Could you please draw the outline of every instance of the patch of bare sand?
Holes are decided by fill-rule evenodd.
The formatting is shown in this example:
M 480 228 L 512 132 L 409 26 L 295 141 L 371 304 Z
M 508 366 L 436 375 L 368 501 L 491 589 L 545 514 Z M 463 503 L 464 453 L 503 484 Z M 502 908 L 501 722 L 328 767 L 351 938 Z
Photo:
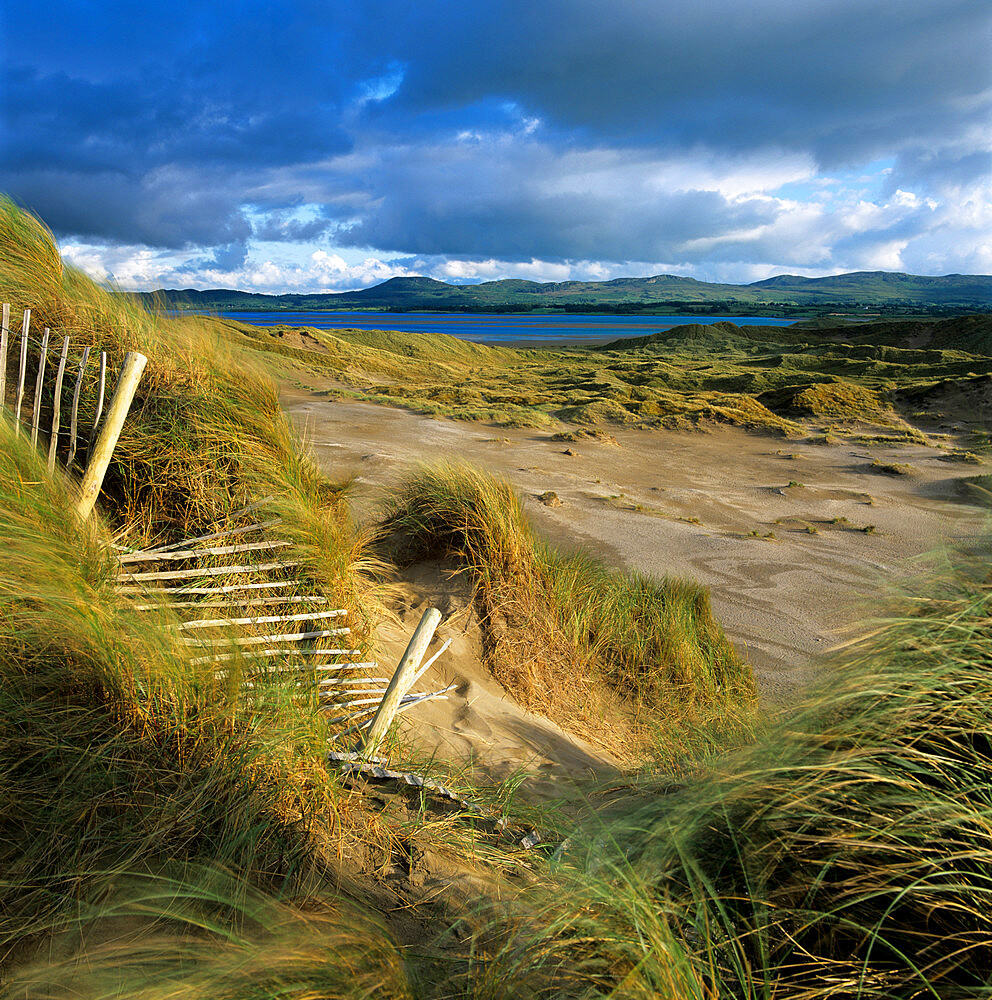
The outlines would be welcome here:
M 688 576 L 710 587 L 714 610 L 730 637 L 753 664 L 764 701 L 773 706 L 793 703 L 815 676 L 826 649 L 863 629 L 868 619 L 882 611 L 895 592 L 922 588 L 939 566 L 941 548 L 980 539 L 988 528 L 983 510 L 961 503 L 960 479 L 984 470 L 949 465 L 940 450 L 914 445 L 806 444 L 727 427 L 692 433 L 611 429 L 620 446 L 600 441 L 554 442 L 549 432 L 463 423 L 360 402 L 331 400 L 317 390 L 285 387 L 283 405 L 301 428 L 330 476 L 357 475 L 356 502 L 360 516 L 372 517 L 389 490 L 417 461 L 464 458 L 506 476 L 524 496 L 528 513 L 541 531 L 561 546 L 582 545 L 613 565 L 656 575 Z M 488 737 L 482 731 L 500 717 L 484 678 L 465 673 L 462 701 L 478 706 L 475 734 L 499 747 L 510 737 L 525 746 L 521 733 L 536 722 L 499 724 Z M 873 462 L 911 464 L 910 476 L 884 476 Z M 430 586 L 410 588 L 417 601 L 433 602 Z M 551 489 L 563 500 L 561 506 L 547 506 L 538 498 Z M 436 710 L 425 706 L 419 719 Z
M 428 655 L 450 638 L 451 645 L 417 685 L 417 691 L 436 691 L 455 683 L 457 687 L 446 699 L 429 702 L 416 708 L 416 737 L 425 755 L 466 762 L 480 776 L 499 782 L 518 772 L 527 772 L 529 798 L 561 796 L 560 781 L 600 775 L 619 769 L 618 763 L 605 748 L 593 746 L 541 716 L 527 711 L 516 703 L 483 665 L 482 636 L 468 578 L 451 566 L 426 561 L 409 568 L 395 589 L 391 606 L 397 620 L 383 624 L 377 634 L 381 662 L 397 664 L 424 610 L 434 605 L 444 615 Z

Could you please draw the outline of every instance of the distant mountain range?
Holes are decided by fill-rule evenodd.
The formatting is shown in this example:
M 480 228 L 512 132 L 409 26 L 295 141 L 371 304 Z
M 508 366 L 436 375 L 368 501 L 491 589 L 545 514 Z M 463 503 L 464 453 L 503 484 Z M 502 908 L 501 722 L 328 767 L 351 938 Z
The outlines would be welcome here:
M 955 274 L 933 277 L 875 271 L 816 278 L 783 275 L 744 285 L 712 283 L 670 275 L 591 282 L 572 281 L 542 283 L 519 279 L 508 279 L 472 285 L 453 285 L 425 277 L 398 277 L 359 291 L 339 293 L 271 295 L 224 289 L 170 289 L 137 295 L 149 305 L 176 309 L 214 311 L 298 311 L 357 310 L 484 312 L 524 312 L 542 310 L 625 312 L 687 311 L 704 313 L 825 311 L 832 307 L 854 309 L 947 311 L 992 309 L 992 276 Z

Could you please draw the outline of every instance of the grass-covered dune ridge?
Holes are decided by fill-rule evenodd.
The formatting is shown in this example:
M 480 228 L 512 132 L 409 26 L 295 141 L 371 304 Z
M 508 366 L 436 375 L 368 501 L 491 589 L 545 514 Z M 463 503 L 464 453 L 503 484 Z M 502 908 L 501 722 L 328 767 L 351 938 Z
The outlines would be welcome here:
M 640 575 L 610 570 L 584 554 L 564 555 L 543 543 L 534 534 L 517 495 L 505 480 L 462 462 L 423 467 L 397 490 L 386 526 L 400 561 L 450 557 L 465 564 L 472 574 L 492 672 L 517 698 L 563 725 L 624 755 L 628 727 L 660 727 L 670 763 L 685 757 L 688 744 L 705 753 L 707 739 L 742 738 L 752 723 L 755 694 L 754 677 L 713 618 L 706 589 L 681 579 L 653 580 Z M 601 684 L 621 698 L 629 719 L 617 718 L 607 702 L 597 698 Z

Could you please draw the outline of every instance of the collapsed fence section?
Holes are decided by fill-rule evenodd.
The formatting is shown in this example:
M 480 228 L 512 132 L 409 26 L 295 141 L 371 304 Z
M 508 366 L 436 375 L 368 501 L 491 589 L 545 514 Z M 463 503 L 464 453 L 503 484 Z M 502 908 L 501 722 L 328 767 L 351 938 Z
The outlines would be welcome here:
M 177 634 L 177 642 L 188 649 L 190 665 L 210 665 L 220 680 L 234 673 L 247 698 L 257 696 L 260 687 L 276 675 L 289 680 L 294 687 L 313 693 L 332 726 L 341 726 L 336 739 L 359 733 L 366 753 L 375 753 L 397 715 L 425 702 L 445 698 L 455 685 L 416 694 L 411 689 L 450 645 L 450 639 L 425 663 L 424 656 L 442 615 L 435 609 L 427 610 L 395 672 L 384 673 L 377 662 L 361 660 L 362 650 L 349 646 L 346 608 L 327 608 L 327 599 L 298 577 L 301 561 L 292 558 L 272 560 L 270 553 L 290 546 L 284 539 L 266 537 L 267 530 L 280 524 L 277 518 L 228 527 L 164 545 L 118 553 L 120 590 L 136 598 L 135 609 L 146 612 L 165 611 L 179 619 L 160 626 Z M 228 515 L 231 522 L 263 505 L 264 501 Z
M 82 518 L 90 516 L 148 358 L 134 351 L 125 354 L 108 406 L 104 406 L 108 373 L 108 352 L 95 352 L 91 344 L 75 351 L 67 334 L 60 343 L 52 344 L 50 328 L 45 327 L 40 338 L 31 333 L 31 309 L 24 310 L 19 333 L 11 327 L 10 303 L 0 306 L 0 416 L 13 419 L 16 433 L 26 432 L 35 448 L 43 441 L 50 473 L 59 459 L 68 472 L 80 475 L 80 497 L 76 508 Z

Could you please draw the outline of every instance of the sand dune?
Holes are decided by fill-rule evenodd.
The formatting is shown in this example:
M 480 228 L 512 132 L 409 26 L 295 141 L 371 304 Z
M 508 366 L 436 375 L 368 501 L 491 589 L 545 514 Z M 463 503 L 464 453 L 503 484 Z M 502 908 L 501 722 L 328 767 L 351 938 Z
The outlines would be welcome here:
M 319 459 L 331 475 L 356 474 L 358 516 L 372 518 L 391 485 L 415 462 L 463 457 L 507 476 L 525 498 L 528 511 L 540 530 L 562 546 L 583 545 L 611 564 L 658 575 L 686 575 L 709 586 L 717 617 L 754 666 L 763 700 L 770 705 L 792 703 L 812 681 L 831 645 L 864 631 L 896 594 L 921 588 L 939 568 L 945 547 L 978 540 L 987 528 L 985 511 L 963 502 L 960 480 L 983 470 L 948 463 L 940 450 L 917 445 L 809 444 L 724 427 L 695 432 L 613 430 L 617 444 L 589 439 L 572 442 L 553 441 L 550 432 L 462 423 L 359 402 L 330 400 L 316 389 L 284 388 L 283 405 L 305 431 Z M 479 731 L 484 716 L 495 719 L 499 688 L 471 668 L 479 655 L 465 648 L 437 675 L 458 679 L 461 707 L 473 698 L 486 701 L 486 712 L 459 719 L 454 706 L 418 710 L 418 718 L 449 729 L 451 747 L 484 746 L 488 738 Z M 593 748 L 580 748 L 576 758 L 548 722 L 533 717 L 499 722 L 490 759 L 526 759 L 529 732 L 535 755 L 573 768 L 608 760 Z M 409 606 L 447 600 L 457 612 L 467 604 L 436 576 L 406 581 Z M 911 465 L 907 475 L 883 475 L 875 462 Z M 552 490 L 563 502 L 549 507 L 538 497 Z M 515 727 L 513 755 L 500 742 Z M 403 639 L 384 635 L 388 649 Z

